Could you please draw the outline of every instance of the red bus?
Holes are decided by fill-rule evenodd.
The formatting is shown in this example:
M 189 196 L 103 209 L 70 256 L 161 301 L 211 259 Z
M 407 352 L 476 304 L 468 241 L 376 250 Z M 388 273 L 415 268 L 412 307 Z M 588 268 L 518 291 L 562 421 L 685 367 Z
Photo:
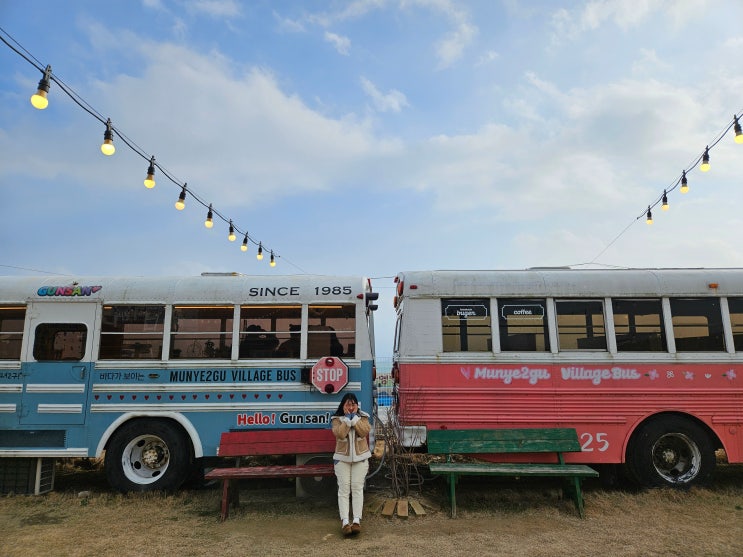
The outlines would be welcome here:
M 687 486 L 705 481 L 713 474 L 720 448 L 730 463 L 743 463 L 743 269 L 655 269 L 599 270 L 553 268 L 523 270 L 402 272 L 395 277 L 397 320 L 393 361 L 395 412 L 406 446 L 423 446 L 429 429 L 459 428 L 576 427 L 583 450 L 565 457 L 570 462 L 624 465 L 631 478 L 645 486 Z

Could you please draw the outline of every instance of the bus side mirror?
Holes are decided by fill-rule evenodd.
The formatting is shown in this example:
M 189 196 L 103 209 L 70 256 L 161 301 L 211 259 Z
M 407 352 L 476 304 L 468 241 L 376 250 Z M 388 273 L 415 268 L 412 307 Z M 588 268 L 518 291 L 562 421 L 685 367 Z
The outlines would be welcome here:
M 365 300 L 367 311 L 374 311 L 378 309 L 378 305 L 369 302 L 378 300 L 379 296 L 379 292 L 367 292 L 365 295 Z

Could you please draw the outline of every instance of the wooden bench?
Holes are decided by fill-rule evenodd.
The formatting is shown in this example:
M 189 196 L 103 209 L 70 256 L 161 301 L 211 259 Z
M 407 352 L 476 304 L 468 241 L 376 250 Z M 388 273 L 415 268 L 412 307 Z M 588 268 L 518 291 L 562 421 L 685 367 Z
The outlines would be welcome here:
M 432 463 L 428 466 L 433 474 L 447 476 L 452 519 L 456 516 L 456 506 L 455 487 L 460 476 L 471 475 L 483 476 L 544 477 L 562 477 L 566 480 L 563 493 L 569 492 L 574 501 L 580 517 L 584 518 L 584 507 L 581 489 L 581 479 L 588 477 L 598 477 L 598 472 L 586 465 L 564 463 L 563 452 L 580 452 L 581 448 L 575 428 L 558 428 L 540 429 L 532 428 L 525 429 L 428 430 L 427 435 L 427 445 L 429 454 L 447 454 L 447 461 L 443 463 Z M 452 454 L 488 455 L 492 458 L 493 453 L 503 454 L 522 453 L 555 453 L 557 462 L 510 462 L 506 463 L 488 462 L 452 462 Z
M 239 461 L 239 457 L 252 456 L 292 454 L 324 454 L 331 455 L 335 449 L 335 439 L 329 429 L 283 429 L 277 430 L 237 431 L 222 433 L 218 453 L 220 457 L 235 457 Z M 317 464 L 220 467 L 211 470 L 205 474 L 205 480 L 222 480 L 221 520 L 225 521 L 229 514 L 229 506 L 239 506 L 239 497 L 238 480 L 250 478 L 278 478 L 334 476 L 334 468 L 332 463 Z

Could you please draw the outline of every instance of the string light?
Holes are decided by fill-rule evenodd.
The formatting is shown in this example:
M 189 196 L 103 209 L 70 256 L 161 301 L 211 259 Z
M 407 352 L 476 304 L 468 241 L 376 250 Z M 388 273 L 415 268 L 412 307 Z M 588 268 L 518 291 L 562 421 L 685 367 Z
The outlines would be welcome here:
M 228 241 L 233 242 L 236 240 L 235 230 L 234 232 L 234 227 L 231 220 L 230 219 L 229 225 Z
M 735 134 L 734 141 L 739 144 L 743 144 L 743 131 L 739 122 L 737 115 L 734 115 L 734 132 Z
M 211 229 L 213 226 L 213 213 L 212 206 L 210 203 L 208 210 L 206 219 L 204 223 L 204 224 L 207 229 Z
M 30 99 L 33 106 L 41 111 L 49 106 L 47 96 L 52 80 L 78 106 L 106 126 L 101 151 L 106 155 L 111 155 L 116 151 L 113 142 L 114 129 L 110 118 L 105 119 L 86 101 L 78 94 L 70 88 L 60 79 L 52 74 L 52 67 L 48 64 L 44 70 L 35 57 L 3 29 L 0 27 L 0 41 L 43 74 L 38 86 L 37 91 Z M 160 164 L 156 164 L 155 157 L 145 153 L 136 143 L 129 138 L 117 126 L 116 131 L 118 139 L 125 145 L 145 160 L 149 160 L 147 175 L 144 184 L 149 190 L 155 187 L 154 175 L 156 166 L 165 177 L 181 189 L 178 199 L 174 205 L 178 211 L 185 209 L 186 183 L 181 183 L 170 175 L 168 171 Z M 234 241 L 237 234 L 244 234 L 244 239 L 241 247 L 241 251 L 247 251 L 249 242 L 257 243 L 248 234 L 235 225 L 232 221 L 221 214 L 210 204 L 205 203 L 194 191 L 190 190 L 191 198 L 208 210 L 205 226 L 209 228 L 213 227 L 213 219 L 215 214 L 224 222 L 229 222 L 232 231 L 230 241 Z M 262 241 L 259 246 L 259 260 L 262 259 Z M 297 267 L 302 273 L 307 271 Z
M 263 253 L 262 242 L 260 242 L 259 245 L 256 257 L 257 260 L 262 260 L 263 258 Z
M 709 147 L 707 146 L 704 153 L 702 158 L 702 162 L 700 166 L 700 170 L 703 172 L 707 172 L 710 168 L 710 164 Z
M 113 138 L 112 123 L 110 117 L 106 123 L 106 129 L 104 133 L 104 140 L 100 148 L 102 153 L 107 156 L 112 156 L 115 152 L 115 147 L 113 143 Z
M 271 251 L 270 256 L 270 261 L 269 265 L 272 267 L 274 267 L 276 266 L 276 262 L 275 260 L 273 251 Z
M 661 209 L 665 211 L 669 210 L 668 194 L 669 194 L 678 187 L 682 195 L 688 193 L 689 187 L 687 173 L 691 171 L 699 164 L 699 171 L 706 172 L 710 170 L 710 150 L 716 146 L 732 128 L 735 134 L 734 139 L 736 143 L 743 143 L 743 129 L 741 131 L 740 116 L 736 113 L 731 121 L 725 128 L 710 144 L 706 146 L 703 152 L 690 166 L 683 170 L 680 177 L 668 187 L 664 189 L 662 194 L 641 213 L 636 218 L 637 221 L 644 215 L 648 224 L 652 224 L 652 209 L 661 203 Z M 609 245 L 613 244 L 623 233 L 622 231 Z M 603 250 L 599 255 L 603 254 Z
M 51 65 L 47 65 L 43 72 L 43 76 L 38 85 L 37 92 L 31 96 L 30 101 L 34 107 L 40 110 L 46 109 L 48 105 L 48 101 L 47 94 L 50 88 L 51 74 L 52 70 Z
M 184 184 L 180 193 L 178 199 L 175 203 L 175 207 L 178 211 L 182 211 L 185 207 L 186 191 L 186 184 Z
M 151 189 L 155 187 L 156 183 L 154 179 L 155 167 L 155 158 L 153 155 L 150 160 L 149 166 L 147 171 L 147 175 L 144 181 L 145 188 Z

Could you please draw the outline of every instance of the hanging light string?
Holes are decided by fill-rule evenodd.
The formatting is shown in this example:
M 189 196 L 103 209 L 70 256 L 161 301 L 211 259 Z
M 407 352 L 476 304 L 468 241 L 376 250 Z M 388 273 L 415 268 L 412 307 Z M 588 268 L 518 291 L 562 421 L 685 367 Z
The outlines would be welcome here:
M 48 103 L 46 97 L 51 81 L 55 83 L 70 99 L 87 113 L 105 126 L 104 140 L 100 150 L 106 155 L 112 155 L 116 151 L 112 140 L 118 139 L 149 164 L 145 186 L 150 189 L 155 187 L 155 169 L 181 190 L 176 205 L 177 210 L 183 210 L 189 200 L 193 200 L 207 210 L 210 219 L 217 217 L 229 226 L 229 240 L 233 241 L 235 235 L 242 237 L 241 251 L 248 251 L 248 244 L 251 243 L 259 248 L 256 257 L 261 261 L 264 248 L 271 254 L 270 266 L 274 267 L 280 255 L 249 234 L 248 231 L 235 224 L 233 220 L 214 208 L 212 203 L 208 203 L 184 182 L 180 181 L 158 161 L 139 146 L 120 129 L 112 123 L 111 119 L 103 116 L 53 72 L 50 65 L 45 66 L 0 26 L 0 40 L 13 51 L 43 74 L 37 93 L 32 98 L 32 104 L 39 109 L 45 109 Z M 302 272 L 307 272 L 285 258 L 286 262 Z M 213 220 L 210 220 L 207 228 L 213 227 Z
M 679 187 L 682 194 L 689 191 L 688 176 L 699 164 L 700 170 L 706 173 L 710 168 L 710 150 L 715 147 L 732 128 L 734 132 L 734 142 L 743 145 L 743 132 L 740 121 L 743 117 L 743 110 L 738 113 L 734 114 L 733 119 L 715 138 L 700 155 L 695 158 L 691 164 L 684 169 L 679 177 L 667 187 L 663 191 L 657 198 L 632 221 L 610 242 L 594 257 L 589 262 L 578 265 L 588 265 L 592 264 L 623 236 L 630 227 L 641 218 L 645 218 L 648 225 L 653 223 L 652 211 L 660 202 L 663 211 L 669 209 L 667 194 Z
M 734 129 L 734 141 L 739 144 L 743 143 L 743 132 L 739 121 L 743 116 L 743 109 L 740 114 L 734 114 L 733 119 L 715 138 L 710 144 L 706 146 L 703 152 L 693 160 L 691 164 L 685 168 L 675 181 L 670 184 L 645 210 L 637 216 L 635 220 L 645 217 L 649 224 L 652 224 L 652 218 L 647 217 L 652 215 L 652 211 L 660 202 L 664 210 L 668 210 L 668 205 L 667 194 L 680 187 L 681 193 L 685 193 L 689 190 L 688 181 L 688 176 L 698 165 L 700 171 L 705 172 L 709 171 L 710 167 L 710 150 L 716 146 L 731 129 Z

